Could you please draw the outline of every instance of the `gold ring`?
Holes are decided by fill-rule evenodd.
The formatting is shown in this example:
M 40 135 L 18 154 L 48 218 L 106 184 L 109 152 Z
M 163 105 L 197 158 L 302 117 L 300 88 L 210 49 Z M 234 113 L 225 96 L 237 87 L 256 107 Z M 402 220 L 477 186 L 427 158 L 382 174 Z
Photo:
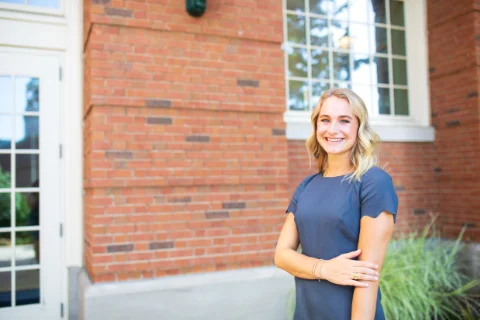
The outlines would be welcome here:
M 353 278 L 355 280 L 359 279 L 358 278 L 358 274 L 356 273 L 354 273 Z

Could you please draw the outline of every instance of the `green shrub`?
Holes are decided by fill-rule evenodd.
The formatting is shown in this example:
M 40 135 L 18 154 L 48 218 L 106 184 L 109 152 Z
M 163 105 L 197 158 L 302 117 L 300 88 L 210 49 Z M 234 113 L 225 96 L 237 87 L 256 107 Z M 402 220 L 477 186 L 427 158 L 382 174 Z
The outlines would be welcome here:
M 380 285 L 382 292 L 382 305 L 387 319 L 480 319 L 480 297 L 471 291 L 480 285 L 480 280 L 471 280 L 459 271 L 459 266 L 455 262 L 458 254 L 463 247 L 461 239 L 465 230 L 462 231 L 456 241 L 448 241 L 439 239 L 432 222 L 420 235 L 414 233 L 389 243 L 380 278 Z

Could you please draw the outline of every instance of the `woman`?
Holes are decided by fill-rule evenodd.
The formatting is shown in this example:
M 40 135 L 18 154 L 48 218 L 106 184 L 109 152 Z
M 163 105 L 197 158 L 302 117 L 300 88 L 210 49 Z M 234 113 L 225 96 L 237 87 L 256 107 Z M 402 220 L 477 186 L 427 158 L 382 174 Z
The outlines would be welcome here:
M 398 200 L 390 175 L 376 166 L 377 160 L 374 152 L 377 136 L 370 127 L 366 107 L 361 98 L 351 90 L 334 88 L 325 92 L 321 97 L 311 116 L 313 133 L 306 143 L 308 151 L 317 161 L 318 173 L 307 177 L 298 186 L 287 209 L 288 214 L 275 251 L 275 265 L 295 276 L 296 298 L 295 320 L 312 319 L 331 320 L 362 319 L 384 319 L 378 280 L 388 242 L 392 235 L 398 204 Z M 296 251 L 300 243 L 302 248 L 302 254 Z

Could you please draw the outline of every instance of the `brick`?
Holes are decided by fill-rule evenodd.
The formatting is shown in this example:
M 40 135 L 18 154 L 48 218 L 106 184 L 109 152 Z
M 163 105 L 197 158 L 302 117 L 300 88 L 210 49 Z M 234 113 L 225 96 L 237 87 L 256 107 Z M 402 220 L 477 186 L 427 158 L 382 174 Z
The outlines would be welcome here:
M 111 245 L 107 246 L 107 252 L 113 253 L 118 252 L 128 252 L 132 251 L 134 247 L 133 244 L 126 244 L 122 245 Z
M 170 249 L 175 247 L 175 243 L 172 241 L 162 241 L 158 242 L 151 242 L 149 245 L 149 249 L 151 250 L 166 249 Z
M 150 117 L 146 118 L 146 123 L 149 124 L 154 124 L 167 125 L 171 125 L 172 123 L 172 118 L 163 118 L 165 117 L 159 118 Z
M 132 11 L 127 9 L 113 8 L 109 7 L 105 7 L 104 10 L 104 11 L 106 15 L 115 16 L 128 17 L 132 17 L 133 13 Z
M 222 208 L 225 209 L 242 209 L 246 208 L 246 203 L 244 202 L 226 202 L 222 203 Z
M 272 135 L 279 136 L 285 136 L 286 132 L 285 133 L 285 129 L 272 128 Z
M 133 157 L 133 153 L 128 151 L 105 151 L 105 154 L 107 158 L 124 159 L 132 159 Z
M 192 135 L 194 136 L 189 136 L 185 137 L 185 141 L 190 142 L 210 142 L 210 137 L 208 136 Z
M 416 215 L 424 215 L 426 214 L 426 210 L 422 208 L 417 208 L 413 210 L 413 214 Z
M 155 108 L 171 108 L 172 106 L 172 102 L 169 100 L 159 100 L 153 99 L 155 100 L 147 100 L 145 101 L 145 105 L 146 107 Z
M 205 217 L 208 219 L 222 219 L 229 218 L 229 212 L 227 211 L 209 211 L 205 212 Z
M 255 80 L 247 79 L 237 79 L 237 85 L 245 87 L 251 87 L 258 88 L 259 86 L 259 81 Z

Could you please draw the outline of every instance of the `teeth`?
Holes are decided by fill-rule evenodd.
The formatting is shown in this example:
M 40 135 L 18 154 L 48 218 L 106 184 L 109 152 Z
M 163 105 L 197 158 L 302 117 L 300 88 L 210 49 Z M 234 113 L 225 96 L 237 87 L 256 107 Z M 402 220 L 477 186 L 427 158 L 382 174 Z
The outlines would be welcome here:
M 326 137 L 327 141 L 337 142 L 343 140 L 341 139 L 337 139 L 327 138 Z

